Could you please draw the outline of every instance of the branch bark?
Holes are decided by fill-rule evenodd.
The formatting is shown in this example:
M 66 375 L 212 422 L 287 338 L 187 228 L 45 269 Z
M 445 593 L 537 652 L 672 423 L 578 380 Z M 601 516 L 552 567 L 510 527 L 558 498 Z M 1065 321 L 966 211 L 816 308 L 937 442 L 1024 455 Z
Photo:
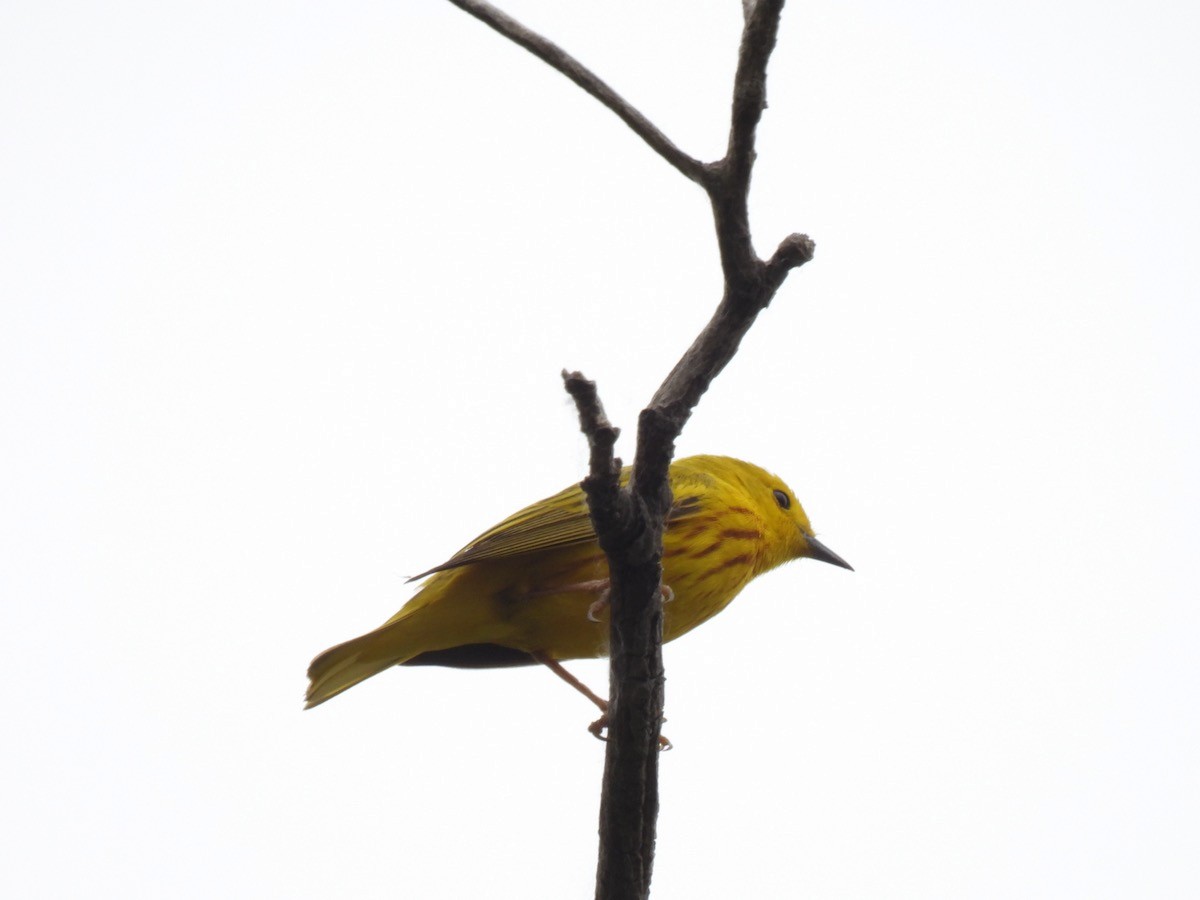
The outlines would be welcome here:
M 659 737 L 664 699 L 664 671 L 661 653 L 662 622 L 661 565 L 663 523 L 671 502 L 665 466 L 657 472 L 652 464 L 633 467 L 649 480 L 642 487 L 620 488 L 621 463 L 611 455 L 616 430 L 607 421 L 594 384 L 577 372 L 562 372 L 566 388 L 575 401 L 590 450 L 589 473 L 583 483 L 593 524 L 609 562 L 610 600 L 610 677 L 608 738 L 600 810 L 600 843 L 596 896 L 600 900 L 647 897 L 651 878 L 658 811 L 658 771 Z M 639 449 L 657 443 L 648 439 L 648 411 L 642 414 L 638 445 Z M 646 508 L 646 495 L 656 499 L 653 508 Z
M 784 0 L 743 0 L 744 24 L 733 88 L 729 139 L 723 159 L 703 164 L 679 149 L 651 122 L 570 54 L 481 0 L 449 0 L 560 71 L 620 117 L 646 143 L 686 177 L 700 185 L 709 196 L 724 279 L 723 296 L 713 316 L 662 383 L 640 415 L 632 478 L 627 486 L 620 486 L 621 461 L 612 455 L 618 431 L 606 417 L 595 384 L 576 372 L 563 372 L 564 383 L 575 402 L 590 449 L 589 474 L 582 482 L 594 527 L 609 564 L 611 610 L 609 731 L 601 804 L 596 900 L 643 900 L 649 895 L 658 811 L 658 754 L 663 705 L 661 562 L 663 532 L 672 501 L 668 473 L 675 442 L 703 394 L 736 353 L 742 338 L 778 291 L 791 270 L 813 259 L 814 243 L 804 234 L 786 236 L 767 262 L 754 251 L 748 218 L 748 195 L 755 158 L 755 134 L 766 104 L 766 67 L 775 45 Z

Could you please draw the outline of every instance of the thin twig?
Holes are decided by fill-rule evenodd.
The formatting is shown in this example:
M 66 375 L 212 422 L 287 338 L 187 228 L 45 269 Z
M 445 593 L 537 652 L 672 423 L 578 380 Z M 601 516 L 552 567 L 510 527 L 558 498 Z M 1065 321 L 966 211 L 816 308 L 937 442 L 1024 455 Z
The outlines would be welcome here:
M 620 430 L 610 423 L 599 397 L 595 383 L 587 379 L 579 372 L 569 372 L 564 369 L 561 374 L 567 391 L 575 401 L 581 422 L 581 430 L 588 439 L 590 454 L 589 468 L 592 477 L 615 477 L 620 469 L 620 460 L 614 459 L 613 452 Z
M 589 513 L 603 550 L 617 552 L 629 546 L 631 539 L 630 531 L 631 513 L 628 495 L 620 490 L 621 461 L 613 456 L 613 450 L 620 431 L 609 422 L 599 397 L 595 383 L 585 378 L 581 372 L 562 371 L 564 386 L 575 402 L 581 423 L 581 430 L 586 436 L 589 447 L 589 473 L 582 485 L 588 499 Z
M 612 111 L 661 156 L 686 177 L 700 184 L 704 176 L 703 164 L 682 151 L 655 125 L 593 72 L 564 50 L 490 4 L 481 0 L 449 0 L 455 5 L 482 21 L 498 32 L 524 48 L 564 75 Z

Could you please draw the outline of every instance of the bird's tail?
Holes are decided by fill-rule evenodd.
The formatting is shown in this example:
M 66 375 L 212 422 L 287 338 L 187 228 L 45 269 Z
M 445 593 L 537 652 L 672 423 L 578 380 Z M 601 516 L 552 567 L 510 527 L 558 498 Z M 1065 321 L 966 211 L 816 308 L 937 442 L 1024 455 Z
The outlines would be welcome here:
M 420 652 L 420 637 L 411 627 L 412 623 L 401 617 L 389 622 L 373 631 L 335 646 L 318 655 L 311 663 L 307 673 L 310 681 L 306 694 L 305 709 L 317 706 L 364 680 L 392 666 L 403 662 Z

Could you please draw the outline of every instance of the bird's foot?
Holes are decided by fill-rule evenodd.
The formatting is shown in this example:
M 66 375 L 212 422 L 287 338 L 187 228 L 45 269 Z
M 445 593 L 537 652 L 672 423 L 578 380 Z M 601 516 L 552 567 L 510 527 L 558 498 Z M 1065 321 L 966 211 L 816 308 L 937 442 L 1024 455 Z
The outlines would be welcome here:
M 588 730 L 593 736 L 602 741 L 607 741 L 608 739 L 604 733 L 609 725 L 609 715 L 606 713 L 588 726 Z M 672 742 L 664 735 L 658 735 L 659 752 L 669 750 L 673 748 Z M 665 716 L 663 721 L 666 721 Z
M 596 623 L 600 623 L 599 614 L 610 605 L 610 593 L 608 589 L 605 589 L 599 598 L 589 605 L 587 612 L 587 617 L 589 621 Z
M 606 712 L 600 718 L 593 722 L 588 727 L 588 731 L 599 740 L 603 741 L 607 741 L 607 737 L 602 733 L 607 729 L 609 722 L 609 718 Z
M 608 589 L 606 588 L 600 597 L 589 606 L 587 613 L 587 617 L 590 621 L 598 623 L 600 621 L 598 617 L 601 612 L 610 605 L 610 594 Z M 660 586 L 660 593 L 664 603 L 669 603 L 675 599 L 674 591 L 667 585 L 664 584 Z

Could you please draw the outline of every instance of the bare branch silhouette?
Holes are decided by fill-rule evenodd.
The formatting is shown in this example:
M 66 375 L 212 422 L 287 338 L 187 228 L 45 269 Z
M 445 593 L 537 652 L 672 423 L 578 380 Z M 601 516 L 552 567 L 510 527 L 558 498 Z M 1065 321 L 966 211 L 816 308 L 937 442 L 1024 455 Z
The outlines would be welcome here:
M 569 54 L 484 1 L 449 0 L 554 67 L 610 109 L 676 169 L 708 192 L 724 278 L 723 296 L 711 319 L 667 376 L 639 417 L 637 446 L 629 485 L 620 486 L 620 461 L 612 457 L 618 430 L 607 420 L 595 384 L 577 372 L 563 372 L 564 385 L 574 399 L 590 449 L 589 475 L 583 481 L 595 530 L 609 563 L 611 617 L 609 731 L 602 796 L 596 897 L 600 900 L 640 900 L 648 896 L 656 835 L 659 740 L 663 706 L 661 561 L 663 529 L 673 501 L 667 477 L 675 442 L 699 400 L 733 356 L 759 313 L 767 307 L 791 270 L 813 259 L 814 242 L 804 234 L 793 234 L 783 239 L 767 262 L 754 251 L 748 217 L 748 195 L 755 158 L 756 130 L 766 106 L 766 68 L 775 45 L 784 0 L 743 0 L 744 24 L 733 87 L 728 145 L 724 159 L 704 164 L 680 150 L 657 127 Z

